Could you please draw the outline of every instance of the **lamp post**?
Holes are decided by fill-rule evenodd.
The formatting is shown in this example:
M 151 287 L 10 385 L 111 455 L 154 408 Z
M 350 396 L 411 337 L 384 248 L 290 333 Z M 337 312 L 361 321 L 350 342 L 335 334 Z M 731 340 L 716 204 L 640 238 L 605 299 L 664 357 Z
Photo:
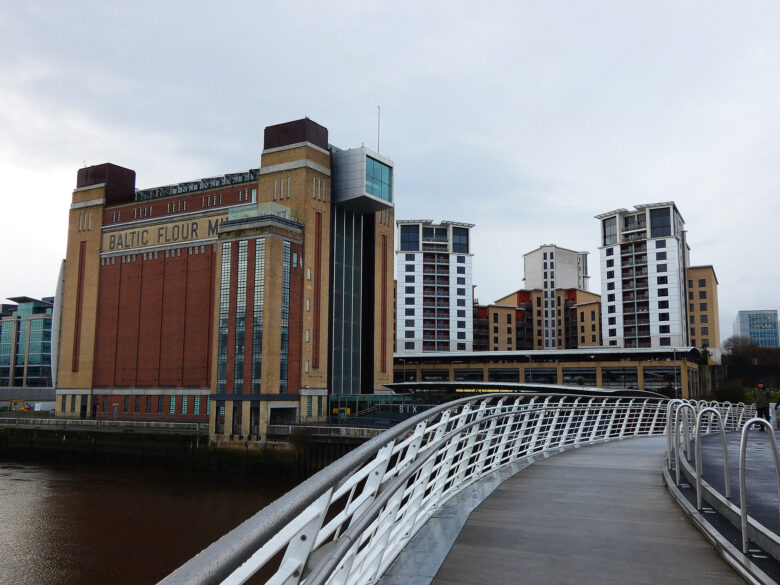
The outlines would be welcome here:
M 673 358 L 674 380 L 674 384 L 675 398 L 680 398 L 680 392 L 678 389 L 678 375 L 676 355 L 676 346 L 673 350 Z
M 532 357 L 530 351 L 528 355 L 529 363 L 528 383 L 532 383 L 532 369 L 531 364 L 532 366 Z

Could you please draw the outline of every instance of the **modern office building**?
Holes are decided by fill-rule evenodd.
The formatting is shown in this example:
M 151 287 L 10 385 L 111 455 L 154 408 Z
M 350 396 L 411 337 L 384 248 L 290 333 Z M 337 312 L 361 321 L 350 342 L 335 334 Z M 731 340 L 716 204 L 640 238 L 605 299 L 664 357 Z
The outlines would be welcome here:
M 721 345 L 720 340 L 718 294 L 718 282 L 713 266 L 690 266 L 687 271 L 686 278 L 687 282 L 689 327 L 690 345 L 700 348 L 706 348 L 712 357 L 719 363 Z
M 442 351 L 471 351 L 473 346 L 473 308 L 471 230 L 474 224 L 445 221 L 435 225 L 431 220 L 398 220 L 399 238 L 396 252 L 397 296 L 397 354 Z
M 49 296 L 39 300 L 25 296 L 9 298 L 14 304 L 3 304 L 0 319 L 0 388 L 52 388 L 52 318 L 54 298 Z M 24 394 L 17 397 L 24 398 Z
M 744 311 L 739 311 L 734 323 L 734 335 L 749 338 L 752 343 L 760 347 L 776 347 L 780 346 L 778 339 L 778 310 L 746 310 Z
M 556 288 L 589 291 L 589 281 L 587 257 L 589 252 L 579 252 L 559 247 L 553 244 L 548 244 L 524 254 L 524 288 L 528 290 L 537 289 L 547 290 Z
M 261 167 L 241 172 L 137 191 L 134 171 L 110 164 L 80 169 L 71 207 L 67 255 L 65 264 L 58 386 L 58 415 L 71 416 L 87 411 L 95 416 L 168 420 L 209 420 L 214 443 L 262 439 L 269 423 L 299 418 L 313 420 L 326 416 L 328 395 L 370 393 L 392 378 L 392 335 L 393 165 L 391 159 L 362 147 L 343 151 L 328 144 L 328 130 L 308 118 L 265 128 Z
M 519 290 L 499 299 L 494 304 L 474 307 L 474 351 L 502 351 L 544 349 L 569 349 L 601 345 L 600 315 L 601 311 L 599 295 L 575 288 L 565 289 L 547 289 Z
M 683 219 L 673 201 L 633 206 L 633 210 L 619 209 L 596 216 L 601 225 L 600 258 L 601 282 L 602 328 L 605 345 L 629 348 L 681 347 L 688 345 L 688 318 L 685 274 L 689 264 L 689 251 Z

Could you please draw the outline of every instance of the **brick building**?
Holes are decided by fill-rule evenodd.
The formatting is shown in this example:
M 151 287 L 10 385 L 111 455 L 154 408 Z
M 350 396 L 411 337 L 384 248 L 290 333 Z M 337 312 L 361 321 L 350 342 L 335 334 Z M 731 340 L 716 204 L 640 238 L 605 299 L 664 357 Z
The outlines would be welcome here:
M 142 190 L 135 189 L 135 172 L 109 163 L 79 170 L 71 208 L 64 282 L 57 401 L 58 415 L 209 421 L 214 443 L 262 439 L 269 423 L 297 418 L 319 419 L 326 415 L 328 394 L 370 393 L 392 379 L 392 282 L 393 225 L 392 160 L 362 147 L 343 151 L 328 144 L 328 130 L 308 119 L 266 127 L 260 167 L 242 172 Z

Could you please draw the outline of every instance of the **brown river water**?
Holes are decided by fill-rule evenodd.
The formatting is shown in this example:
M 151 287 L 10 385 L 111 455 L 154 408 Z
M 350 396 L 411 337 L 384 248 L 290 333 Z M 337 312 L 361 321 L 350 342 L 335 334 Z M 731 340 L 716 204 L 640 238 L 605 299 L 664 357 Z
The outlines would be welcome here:
M 269 476 L 243 476 L 46 463 L 36 464 L 0 462 L 0 585 L 20 584 L 39 585 L 142 584 L 155 583 L 228 531 L 291 488 L 294 483 Z

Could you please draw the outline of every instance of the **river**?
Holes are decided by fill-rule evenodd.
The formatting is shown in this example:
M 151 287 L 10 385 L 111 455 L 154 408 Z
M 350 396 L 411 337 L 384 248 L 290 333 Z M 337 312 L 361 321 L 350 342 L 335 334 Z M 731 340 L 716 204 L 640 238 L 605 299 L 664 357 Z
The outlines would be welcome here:
M 0 461 L 0 584 L 59 585 L 122 584 L 133 585 L 155 583 L 225 533 L 291 488 L 293 482 L 272 477 L 240 476 L 45 463 L 35 464 Z

